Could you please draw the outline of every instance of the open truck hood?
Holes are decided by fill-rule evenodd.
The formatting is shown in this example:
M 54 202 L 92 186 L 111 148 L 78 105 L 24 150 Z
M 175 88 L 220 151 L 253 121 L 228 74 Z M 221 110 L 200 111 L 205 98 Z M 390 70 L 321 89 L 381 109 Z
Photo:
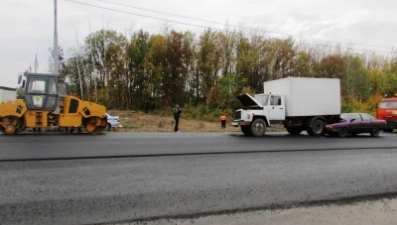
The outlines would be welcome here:
M 259 102 L 253 97 L 247 93 L 243 94 L 241 94 L 236 96 L 237 100 L 238 98 L 242 104 L 247 107 L 252 106 L 257 106 L 262 107 L 262 104 Z

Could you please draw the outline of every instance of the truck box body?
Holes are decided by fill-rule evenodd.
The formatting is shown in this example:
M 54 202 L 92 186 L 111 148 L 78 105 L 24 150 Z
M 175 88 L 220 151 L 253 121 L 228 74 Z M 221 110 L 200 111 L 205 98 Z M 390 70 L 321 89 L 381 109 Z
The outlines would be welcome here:
M 264 93 L 280 94 L 285 96 L 286 117 L 310 116 L 321 115 L 339 115 L 341 112 L 341 99 L 340 80 L 336 78 L 318 78 L 296 77 L 288 77 L 286 78 L 264 82 Z

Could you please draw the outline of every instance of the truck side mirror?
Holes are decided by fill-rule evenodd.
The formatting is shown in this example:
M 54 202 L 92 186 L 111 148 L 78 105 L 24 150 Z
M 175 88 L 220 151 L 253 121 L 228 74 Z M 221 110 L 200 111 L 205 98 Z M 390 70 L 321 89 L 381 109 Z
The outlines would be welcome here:
M 25 88 L 26 81 L 24 79 L 22 82 L 22 88 Z

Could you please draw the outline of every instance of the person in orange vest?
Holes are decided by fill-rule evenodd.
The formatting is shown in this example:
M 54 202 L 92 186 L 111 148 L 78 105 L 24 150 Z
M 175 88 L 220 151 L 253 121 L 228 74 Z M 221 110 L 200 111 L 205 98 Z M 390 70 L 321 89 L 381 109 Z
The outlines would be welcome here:
M 222 114 L 221 118 L 220 116 L 221 128 L 224 129 L 226 128 L 226 122 L 227 118 L 225 114 Z

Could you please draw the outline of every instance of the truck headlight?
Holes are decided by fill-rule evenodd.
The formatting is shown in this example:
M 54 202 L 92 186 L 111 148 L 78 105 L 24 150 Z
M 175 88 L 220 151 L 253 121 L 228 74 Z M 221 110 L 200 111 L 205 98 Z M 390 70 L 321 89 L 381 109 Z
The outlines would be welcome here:
M 250 114 L 247 114 L 247 119 L 250 119 Z

